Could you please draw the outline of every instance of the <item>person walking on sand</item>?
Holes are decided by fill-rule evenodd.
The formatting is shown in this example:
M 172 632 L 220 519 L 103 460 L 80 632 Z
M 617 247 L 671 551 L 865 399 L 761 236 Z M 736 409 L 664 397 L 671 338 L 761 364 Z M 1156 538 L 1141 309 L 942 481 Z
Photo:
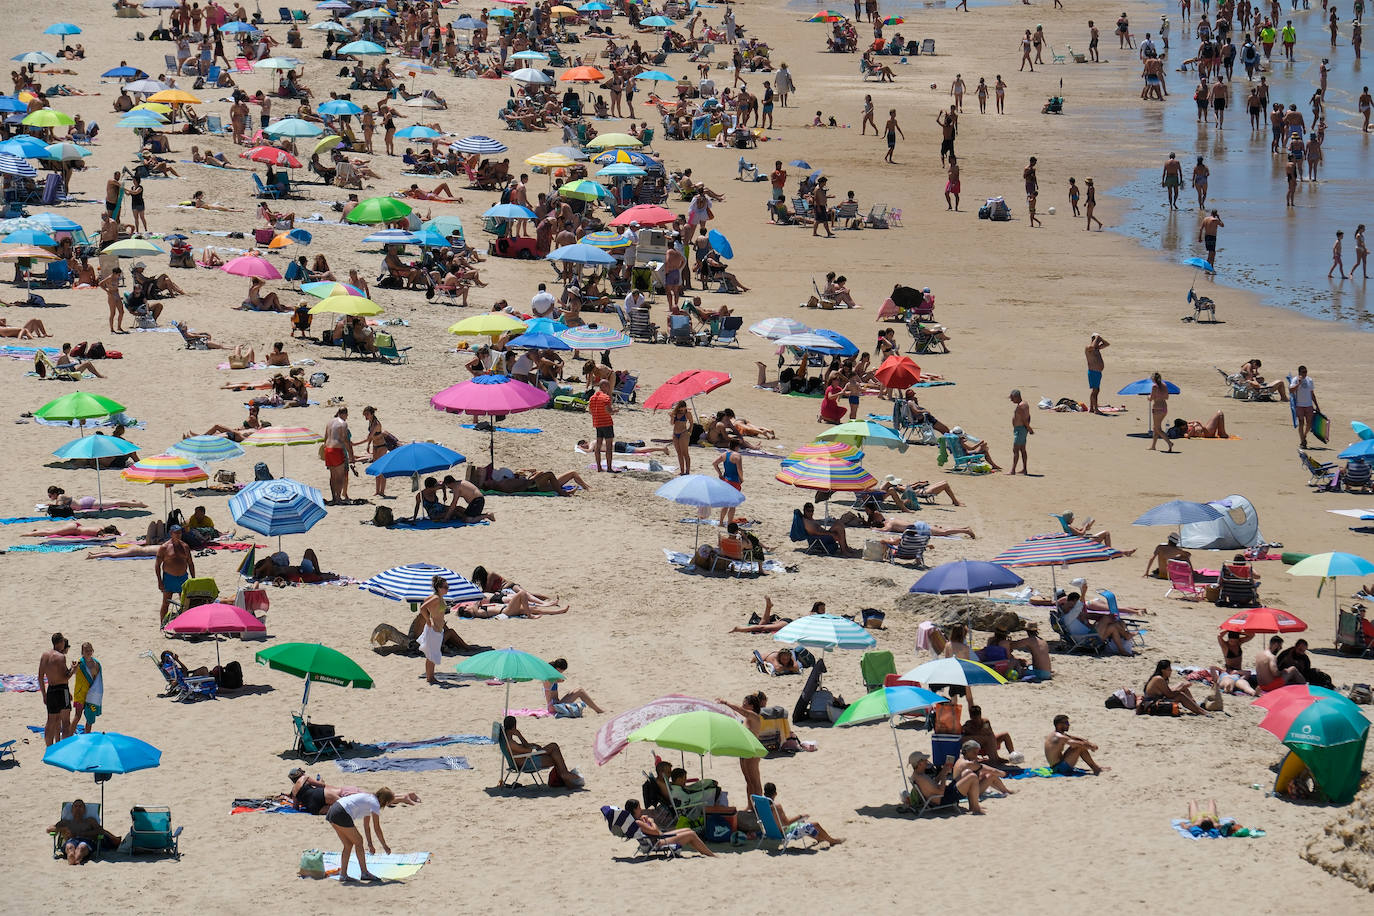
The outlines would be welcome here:
M 97 281 L 97 285 L 106 292 L 109 311 L 109 328 L 111 332 L 120 334 L 125 333 L 122 324 L 125 314 L 125 310 L 119 290 L 122 274 L 122 269 L 117 266 L 111 269 L 110 273 Z
M 712 463 L 720 478 L 738 491 L 742 492 L 743 474 L 743 457 L 740 451 L 743 442 L 738 438 L 730 440 L 729 449 Z M 730 506 L 721 508 L 719 526 L 723 529 L 734 520 L 735 507 Z
M 1104 368 L 1104 359 L 1101 351 L 1110 345 L 1108 341 L 1099 334 L 1093 333 L 1088 344 L 1085 349 L 1088 382 L 1090 390 L 1089 409 L 1090 413 L 1102 415 L 1099 406 L 1099 398 Z
M 1365 225 L 1360 223 L 1355 231 L 1356 259 L 1352 266 L 1351 274 L 1352 278 L 1357 268 L 1361 270 L 1362 278 L 1368 278 L 1367 265 L 1368 251 L 1365 240 Z
M 1090 38 L 1088 50 L 1089 58 L 1092 62 L 1100 62 L 1098 46 L 1099 46 L 1100 33 L 1093 20 L 1089 20 L 1088 23 Z
M 1076 219 L 1082 215 L 1079 207 L 1080 195 L 1080 189 L 1074 177 L 1069 177 L 1068 197 L 1071 208 L 1072 214 Z
M 1165 441 L 1168 452 L 1173 453 L 1172 441 L 1165 432 L 1162 425 L 1168 409 L 1167 405 L 1169 393 L 1160 373 L 1156 372 L 1151 376 L 1152 386 L 1149 396 L 1151 411 L 1152 423 L 1151 444 L 1148 450 L 1156 450 L 1157 441 L 1161 440 Z
M 898 123 L 895 109 L 889 109 L 889 117 L 884 128 L 887 144 L 887 151 L 883 160 L 890 164 L 894 163 L 893 157 L 898 135 L 899 133 L 904 141 L 905 135 Z M 950 111 L 954 110 L 953 104 Z
M 1018 458 L 1021 464 L 1023 477 L 1028 474 L 1027 439 L 1034 432 L 1030 424 L 1030 406 L 1023 399 L 1019 389 L 1013 389 L 1008 396 L 1014 406 L 1012 417 L 1013 443 L 1012 451 L 1013 455 L 1010 474 L 1015 476 Z
M 1291 20 L 1287 20 L 1285 25 L 1280 34 L 1280 39 L 1282 43 L 1285 59 L 1292 64 L 1295 61 L 1294 54 L 1294 48 L 1296 41 L 1296 31 Z
M 985 78 L 980 77 L 978 84 L 975 89 L 975 94 L 978 100 L 980 114 L 986 114 L 986 104 L 989 91 Z
M 1044 224 L 1036 217 L 1036 204 L 1038 196 L 1037 157 L 1030 157 L 1028 166 L 1023 170 L 1023 181 L 1028 204 L 1029 223 L 1031 227 Z
M 1091 176 L 1085 179 L 1086 194 L 1084 214 L 1086 218 L 1085 231 L 1091 231 L 1092 223 L 1097 222 L 1099 232 L 1103 229 L 1103 223 L 1094 214 L 1096 203 L 1096 190 L 1094 180 Z
M 999 73 L 995 78 L 994 91 L 996 106 L 996 110 L 999 115 L 1005 114 L 1005 101 L 1007 84 L 1003 80 Z
M 1161 182 L 1166 191 L 1167 202 L 1170 209 L 1178 209 L 1178 199 L 1182 183 L 1182 167 L 1175 154 L 1171 152 L 1163 167 Z
M 424 626 L 418 640 L 419 647 L 425 659 L 425 679 L 428 684 L 433 685 L 438 683 L 435 677 L 436 666 L 442 662 L 442 646 L 445 638 L 447 605 L 444 597 L 448 589 L 448 581 L 444 576 L 436 575 L 432 577 L 433 594 L 421 604 L 419 611 Z
M 66 655 L 70 644 L 60 632 L 51 635 L 51 649 L 41 654 L 38 672 L 38 689 L 47 713 L 44 731 L 45 746 L 50 746 L 72 735 L 75 726 L 71 716 L 72 699 L 68 682 L 76 666 L 68 663 Z
M 956 78 L 951 85 L 950 94 L 953 98 L 955 107 L 960 114 L 964 111 L 962 105 L 964 95 L 966 91 L 966 84 L 962 77 L 962 74 L 956 74 Z
M 1215 266 L 1216 262 L 1217 231 L 1225 225 L 1219 216 L 1218 210 L 1213 209 L 1207 217 L 1202 220 L 1199 231 L 1199 240 L 1204 242 L 1207 255 L 1207 261 Z
M 866 135 L 866 128 L 870 125 L 874 127 L 875 136 L 879 136 L 879 132 L 875 120 L 875 108 L 871 94 L 866 94 L 864 98 L 861 126 L 861 136 Z
M 1224 129 L 1224 114 L 1227 106 L 1228 96 L 1228 88 L 1223 76 L 1218 74 L 1209 92 L 1209 96 L 1212 106 L 1218 129 Z
M 1344 271 L 1342 257 L 1342 249 L 1343 231 L 1339 229 L 1336 233 L 1336 239 L 1332 251 L 1333 262 L 1328 274 L 1328 278 L 1339 269 L 1341 279 L 1344 280 L 1348 278 Z
M 1292 380 L 1289 389 L 1289 397 L 1296 415 L 1301 448 L 1308 448 L 1307 436 L 1311 428 L 1314 416 L 1320 409 L 1315 393 L 1314 383 L 1305 365 L 1299 365 L 1297 377 Z
M 1024 71 L 1028 65 L 1032 74 L 1034 71 L 1034 63 L 1031 55 L 1033 46 L 1031 31 L 1027 28 L 1021 41 L 1022 60 L 1018 71 Z
M 1196 192 L 1197 196 L 1199 209 L 1204 209 L 1206 201 L 1208 180 L 1210 172 L 1204 161 L 1204 157 L 1198 156 L 1191 178 L 1192 185 Z
M 947 181 L 945 187 L 944 194 L 947 204 L 947 209 L 957 212 L 959 208 L 959 199 L 961 187 L 959 167 L 957 157 L 951 154 L 949 158 L 949 163 L 947 173 Z

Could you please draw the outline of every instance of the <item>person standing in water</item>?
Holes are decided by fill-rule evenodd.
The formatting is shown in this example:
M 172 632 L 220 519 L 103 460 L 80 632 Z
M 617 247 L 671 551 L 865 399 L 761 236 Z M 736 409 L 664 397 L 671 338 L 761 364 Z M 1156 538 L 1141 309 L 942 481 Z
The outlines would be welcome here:
M 1170 209 L 1178 209 L 1177 204 L 1182 181 L 1182 167 L 1175 154 L 1171 152 L 1163 167 L 1162 178 L 1162 185 L 1166 190 L 1167 203 Z
M 1207 261 L 1215 266 L 1216 260 L 1217 231 L 1224 226 L 1224 222 L 1220 219 L 1218 210 L 1213 209 L 1208 216 L 1203 219 L 1200 226 L 1198 239 L 1204 242 L 1207 255 Z
M 1207 195 L 1207 187 L 1210 171 L 1206 165 L 1202 156 L 1198 156 L 1196 164 L 1192 174 L 1192 185 L 1196 192 L 1197 196 L 1199 209 L 1204 209 Z
M 1360 223 L 1355 231 L 1356 259 L 1352 266 L 1351 274 L 1352 278 L 1357 268 L 1361 270 L 1362 278 L 1367 278 L 1367 263 L 1368 251 L 1365 240 L 1365 225 Z
M 1337 230 L 1336 235 L 1336 239 L 1332 251 L 1333 262 L 1328 274 L 1329 279 L 1334 271 L 1340 270 L 1340 276 L 1342 280 L 1348 279 L 1344 270 L 1342 256 L 1343 230 Z

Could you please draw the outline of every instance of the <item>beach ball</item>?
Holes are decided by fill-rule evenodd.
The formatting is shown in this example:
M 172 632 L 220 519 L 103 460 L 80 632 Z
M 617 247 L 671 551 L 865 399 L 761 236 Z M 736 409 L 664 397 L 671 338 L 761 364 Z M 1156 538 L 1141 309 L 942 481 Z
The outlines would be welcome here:
M 1049 215 L 1054 215 L 1056 211 L 1056 207 L 1050 206 L 1048 210 Z

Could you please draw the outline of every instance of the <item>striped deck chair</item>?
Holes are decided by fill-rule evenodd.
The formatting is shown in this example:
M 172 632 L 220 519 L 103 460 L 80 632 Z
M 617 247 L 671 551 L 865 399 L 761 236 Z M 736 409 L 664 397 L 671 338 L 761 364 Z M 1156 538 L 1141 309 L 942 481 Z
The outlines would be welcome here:
M 638 845 L 638 855 L 650 857 L 660 855 L 666 858 L 681 857 L 681 844 L 670 843 L 646 835 L 629 812 L 615 806 L 601 806 L 601 812 L 607 823 L 608 828 L 612 834 L 623 839 L 634 841 Z

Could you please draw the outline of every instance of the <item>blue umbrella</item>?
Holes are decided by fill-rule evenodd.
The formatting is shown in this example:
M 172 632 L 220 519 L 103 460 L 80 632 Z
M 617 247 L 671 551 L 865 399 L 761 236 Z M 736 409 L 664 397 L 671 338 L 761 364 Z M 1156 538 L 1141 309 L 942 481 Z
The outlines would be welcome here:
M 876 644 L 876 638 L 865 628 L 846 618 L 830 614 L 809 614 L 787 624 L 774 634 L 774 641 L 792 643 L 811 648 L 817 648 L 828 651 L 832 649 L 872 649 Z
M 405 245 L 418 243 L 418 237 L 413 233 L 407 230 L 397 229 L 388 229 L 376 232 L 364 237 L 363 242 L 368 243 L 395 244 Z
M 1149 395 L 1153 387 L 1152 379 L 1146 378 L 1131 383 L 1121 389 L 1117 394 L 1124 395 Z M 1176 394 L 1180 393 L 1179 387 L 1173 383 L 1165 380 L 1164 384 L 1169 394 Z
M 417 124 L 408 126 L 397 131 L 395 136 L 406 139 L 432 139 L 440 136 L 440 133 L 432 128 L 422 125 Z
M 586 3 L 579 7 L 579 11 L 592 12 L 608 11 L 612 8 L 598 0 L 593 0 L 593 2 Z
M 1179 500 L 1173 500 L 1152 508 L 1131 524 L 1139 526 L 1173 526 L 1211 521 L 1221 517 L 1222 513 L 1209 504 Z
M 531 319 L 525 323 L 525 334 L 535 333 L 546 334 L 556 334 L 569 330 L 568 326 L 559 320 L 545 317 Z
M 733 249 L 727 238 L 718 230 L 712 229 L 708 234 L 708 242 L 712 250 L 716 252 L 723 258 L 728 259 L 733 258 L 734 254 Z
M 1214 266 L 1204 258 L 1196 257 L 1191 257 L 1180 262 L 1186 266 L 1190 266 L 1210 272 L 1214 272 Z
M 674 82 L 675 78 L 671 75 L 661 70 L 651 70 L 636 75 L 634 79 L 641 80 Z
M 421 231 L 415 234 L 415 243 L 419 244 L 426 247 L 452 247 L 450 240 L 438 231 L 432 228 L 422 228 Z
M 1357 442 L 1347 447 L 1337 455 L 1338 459 L 1345 460 L 1353 458 L 1363 458 L 1367 459 L 1374 455 L 1374 439 L 1366 439 L 1362 438 Z
M 533 211 L 525 207 L 514 204 L 498 204 L 489 208 L 482 214 L 484 218 L 503 219 L 534 219 L 535 215 Z
M 322 126 L 297 118 L 285 118 L 268 126 L 263 132 L 274 137 L 284 136 L 289 137 L 311 137 L 320 135 L 324 132 Z
M 169 448 L 168 453 L 183 456 L 199 463 L 228 460 L 242 456 L 245 450 L 241 445 L 225 437 L 204 435 L 185 438 Z
M 789 166 L 809 170 L 813 167 L 808 162 L 802 159 L 796 159 L 789 162 Z
M 421 603 L 434 593 L 433 576 L 441 576 L 449 583 L 445 598 L 448 603 L 465 603 L 483 600 L 483 593 L 471 581 L 450 569 L 425 563 L 415 563 L 392 568 L 376 575 L 361 584 L 360 588 L 369 592 L 392 600 L 405 601 L 415 604 Z
M 450 27 L 458 30 L 471 31 L 483 29 L 486 26 L 481 21 L 469 16 L 463 16 L 453 22 Z
M 386 53 L 386 48 L 374 42 L 363 40 L 348 43 L 339 48 L 336 53 L 346 55 L 382 55 Z
M 574 349 L 554 333 L 542 332 L 532 332 L 528 331 L 507 342 L 507 347 L 538 349 L 569 350 Z
M 466 461 L 465 456 L 453 450 L 437 444 L 425 442 L 411 442 L 397 447 L 370 464 L 365 468 L 367 475 L 387 478 L 412 476 L 446 470 Z
M 745 499 L 744 494 L 718 477 L 694 474 L 680 475 L 661 486 L 656 492 L 657 496 L 667 499 L 679 504 L 700 508 L 722 508 L 739 506 Z M 699 543 L 701 525 L 696 525 L 696 538 Z
M 1022 578 L 1010 570 L 997 564 L 980 561 L 962 560 L 940 565 L 929 571 L 909 589 L 910 592 L 936 594 L 965 594 L 1002 588 L 1011 588 L 1023 583 Z
M 71 23 L 56 23 L 44 29 L 43 34 L 56 35 L 62 36 L 75 34 L 79 34 L 83 31 L 79 27 Z
M 45 231 L 36 229 L 25 229 L 7 234 L 3 240 L 6 244 L 32 245 L 40 247 L 50 247 L 58 245 L 57 240 Z
M 530 50 L 518 52 L 510 55 L 510 59 L 526 61 L 539 61 L 546 62 L 550 60 L 550 55 L 538 51 Z M 494 12 L 505 12 L 503 10 Z
M 107 71 L 100 75 L 105 78 L 143 78 L 148 75 L 137 68 L 126 66 L 120 66 Z
M 320 491 L 288 478 L 281 478 L 251 483 L 230 499 L 229 508 L 235 522 L 254 532 L 278 538 L 279 551 L 282 535 L 304 533 L 326 516 L 327 511 Z
M 41 158 L 47 153 L 47 144 L 38 138 L 28 134 L 20 134 L 0 144 L 0 153 L 6 153 L 24 158 Z
M 489 18 L 495 17 L 500 18 L 514 18 L 514 13 L 507 9 L 500 8 L 498 9 L 489 10 L 487 14 Z
M 827 329 L 816 329 L 811 332 L 832 341 L 839 346 L 839 349 L 814 350 L 810 352 L 822 353 L 827 356 L 834 355 L 845 357 L 856 356 L 859 351 L 857 345 L 847 338 L 835 331 Z
M 228 34 L 243 33 L 255 33 L 259 30 L 254 26 L 248 23 L 237 21 L 233 21 L 220 27 L 220 32 Z
M 341 115 L 357 115 L 362 113 L 362 108 L 352 101 L 344 99 L 331 99 L 317 107 L 317 112 L 322 115 L 336 116 Z
M 64 232 L 78 232 L 83 230 L 81 224 L 67 216 L 53 213 L 40 213 L 32 215 L 31 219 L 48 227 L 51 231 Z
M 13 96 L 4 95 L 0 95 L 0 112 L 10 112 L 15 113 L 27 111 L 27 104 Z
M 154 129 L 162 126 L 167 123 L 165 118 L 155 112 L 145 110 L 127 115 L 115 125 L 120 127 L 138 129 Z
M 603 165 L 609 165 L 619 161 L 623 161 L 621 157 L 633 164 L 646 167 L 656 162 L 651 156 L 641 152 L 630 150 L 610 150 L 597 155 L 591 160 L 594 164 Z M 576 159 L 576 155 L 570 157 Z
M 121 774 L 160 766 L 161 751 L 148 743 L 116 732 L 75 734 L 46 748 L 43 758 L 44 763 L 73 772 L 94 774 L 95 780 L 101 787 L 101 807 L 104 812 L 104 783 L 111 774 Z
M 675 25 L 675 21 L 667 17 L 661 16 L 652 16 L 641 20 L 639 25 L 655 28 L 669 28 Z
M 33 178 L 37 175 L 36 169 L 23 158 L 12 154 L 0 152 L 0 174 Z
M 576 243 L 558 248 L 548 254 L 545 259 L 552 261 L 567 262 L 588 265 L 611 265 L 616 263 L 616 259 L 600 249 L 586 244 Z
M 90 437 L 83 437 L 70 441 L 52 453 L 57 457 L 64 460 L 86 460 L 107 459 L 136 453 L 139 447 L 119 437 L 102 435 L 97 435 Z M 103 495 L 100 482 L 100 465 L 97 461 L 96 467 L 97 479 L 97 503 L 103 505 Z

